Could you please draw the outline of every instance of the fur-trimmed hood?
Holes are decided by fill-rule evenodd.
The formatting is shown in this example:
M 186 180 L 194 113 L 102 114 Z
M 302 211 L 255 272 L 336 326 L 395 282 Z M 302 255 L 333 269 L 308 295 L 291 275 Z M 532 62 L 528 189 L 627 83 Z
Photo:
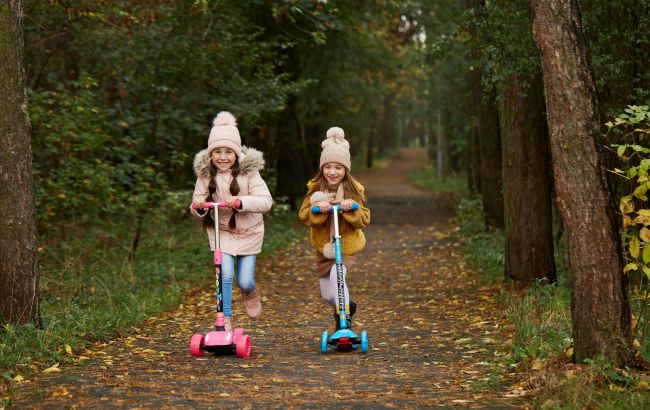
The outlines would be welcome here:
M 240 175 L 249 175 L 264 168 L 265 164 L 263 153 L 253 148 L 242 146 L 242 154 L 239 158 L 240 164 Z M 205 149 L 198 152 L 195 157 L 193 166 L 196 177 L 209 178 L 210 176 L 210 158 L 208 154 L 208 150 Z

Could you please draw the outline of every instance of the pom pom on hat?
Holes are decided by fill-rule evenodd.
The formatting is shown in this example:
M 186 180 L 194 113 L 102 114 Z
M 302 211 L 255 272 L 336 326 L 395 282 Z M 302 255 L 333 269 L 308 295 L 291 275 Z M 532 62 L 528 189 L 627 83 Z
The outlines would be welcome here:
M 333 162 L 339 163 L 346 167 L 349 172 L 351 168 L 351 161 L 349 149 L 350 147 L 349 142 L 345 139 L 345 135 L 343 129 L 339 127 L 330 127 L 326 134 L 326 138 L 321 145 L 323 149 L 320 159 L 320 168 L 322 168 L 326 163 Z
M 226 147 L 231 149 L 236 153 L 237 157 L 241 157 L 242 153 L 241 138 L 237 126 L 236 119 L 230 112 L 222 111 L 214 118 L 212 127 L 208 141 L 208 148 L 207 146 L 208 155 L 211 155 L 213 150 L 220 147 Z
M 222 111 L 215 117 L 213 121 L 213 125 L 214 127 L 219 126 L 229 126 L 227 125 L 237 126 L 236 120 L 234 116 L 230 112 L 224 111 Z
M 334 144 L 339 144 L 349 149 L 349 143 L 345 139 L 345 135 L 343 129 L 339 127 L 332 127 L 328 129 L 326 134 L 326 138 L 321 145 L 323 149 Z

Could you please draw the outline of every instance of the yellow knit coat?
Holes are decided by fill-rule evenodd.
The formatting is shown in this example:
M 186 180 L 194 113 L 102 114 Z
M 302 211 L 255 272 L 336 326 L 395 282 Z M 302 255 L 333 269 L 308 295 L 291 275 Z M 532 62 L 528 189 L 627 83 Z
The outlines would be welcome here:
M 360 251 L 365 247 L 366 241 L 365 237 L 361 229 L 366 227 L 370 222 L 370 210 L 361 203 L 359 203 L 359 208 L 355 211 L 343 212 L 339 218 L 339 231 L 341 238 L 342 255 L 354 255 Z M 310 241 L 317 251 L 322 255 L 324 245 L 332 241 L 330 229 L 331 221 L 330 223 L 331 214 L 314 214 L 310 211 L 312 206 L 309 195 L 304 199 L 299 212 L 299 218 L 306 225 L 310 227 Z M 364 188 L 361 184 L 357 184 L 357 188 L 363 196 Z M 307 186 L 309 193 L 315 184 L 315 183 L 310 181 Z

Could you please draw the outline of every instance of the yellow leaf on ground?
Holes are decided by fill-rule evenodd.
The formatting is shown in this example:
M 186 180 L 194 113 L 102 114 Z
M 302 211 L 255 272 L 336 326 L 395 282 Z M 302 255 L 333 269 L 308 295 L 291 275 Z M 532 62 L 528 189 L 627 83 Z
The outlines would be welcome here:
M 24 377 L 21 375 L 17 375 L 12 379 L 17 382 L 21 382 L 24 381 Z
M 52 393 L 52 396 L 65 396 L 69 395 L 69 393 L 68 389 L 62 386 L 58 388 Z
M 43 370 L 42 373 L 46 374 L 51 373 L 57 372 L 61 372 L 61 369 L 57 366 L 59 366 L 59 363 L 57 363 L 52 366 Z
M 457 340 L 453 343 L 457 344 L 460 344 L 467 343 L 471 341 L 471 338 L 462 338 Z
M 543 366 L 543 362 L 539 359 L 534 359 L 532 362 L 531 368 L 534 370 L 538 370 L 542 369 Z

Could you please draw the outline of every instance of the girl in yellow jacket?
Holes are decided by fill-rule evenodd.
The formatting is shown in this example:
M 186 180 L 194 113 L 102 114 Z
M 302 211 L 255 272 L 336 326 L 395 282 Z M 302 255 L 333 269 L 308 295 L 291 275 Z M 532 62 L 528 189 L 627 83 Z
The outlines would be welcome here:
M 349 325 L 358 305 L 351 301 L 345 279 L 348 268 L 354 263 L 355 255 L 365 247 L 366 240 L 362 230 L 370 223 L 370 211 L 367 206 L 363 186 L 350 174 L 351 164 L 349 144 L 345 139 L 344 131 L 338 127 L 332 127 L 327 132 L 327 138 L 323 141 L 319 172 L 307 183 L 307 193 L 299 212 L 299 219 L 310 228 L 310 240 L 316 251 L 318 258 L 315 270 L 318 276 L 323 300 L 335 308 L 334 319 L 339 329 L 338 315 L 337 278 L 334 256 L 332 217 L 329 212 L 331 204 L 340 204 L 343 211 L 339 220 L 339 232 L 341 239 L 343 261 L 345 305 Z M 313 206 L 320 207 L 320 213 L 315 214 L 310 211 Z M 355 202 L 359 205 L 358 210 L 350 211 Z

